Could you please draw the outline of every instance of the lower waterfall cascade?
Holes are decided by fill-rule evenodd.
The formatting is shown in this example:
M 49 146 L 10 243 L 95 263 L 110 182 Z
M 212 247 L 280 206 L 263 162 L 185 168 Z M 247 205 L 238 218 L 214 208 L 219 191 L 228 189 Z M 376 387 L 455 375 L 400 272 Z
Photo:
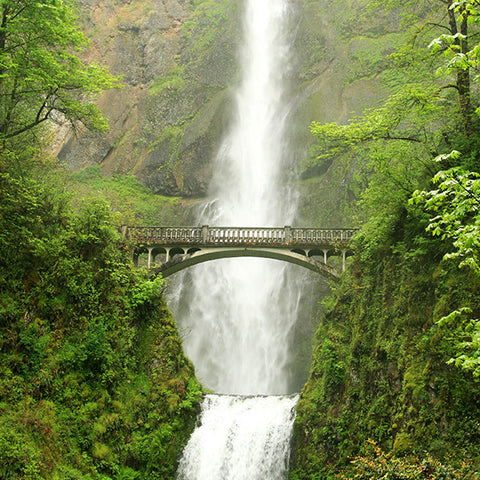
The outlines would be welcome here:
M 203 402 L 199 425 L 192 435 L 182 457 L 177 475 L 177 480 L 211 480 L 215 479 L 242 480 L 283 480 L 288 470 L 289 442 L 294 419 L 294 408 L 299 396 L 270 396 L 260 397 L 207 395 Z

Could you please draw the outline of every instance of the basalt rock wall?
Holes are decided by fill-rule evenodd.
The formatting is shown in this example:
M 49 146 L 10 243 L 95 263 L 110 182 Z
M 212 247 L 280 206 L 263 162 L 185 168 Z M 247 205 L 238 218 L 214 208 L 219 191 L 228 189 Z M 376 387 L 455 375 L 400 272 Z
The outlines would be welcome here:
M 105 134 L 92 134 L 79 129 L 75 135 L 65 126 L 56 131 L 55 154 L 71 168 L 76 169 L 95 163 L 101 164 L 104 174 L 132 173 L 155 192 L 186 197 L 201 197 L 206 195 L 211 172 L 211 161 L 215 156 L 231 117 L 232 91 L 238 80 L 237 54 L 241 31 L 242 2 L 219 0 L 80 0 L 81 24 L 91 40 L 91 47 L 86 53 L 87 59 L 107 65 L 113 74 L 121 76 L 123 88 L 107 92 L 98 101 L 109 120 L 110 130 Z M 349 193 L 338 188 L 349 183 L 349 174 L 337 165 L 327 165 L 320 171 L 309 167 L 309 156 L 316 154 L 309 149 L 315 141 L 308 128 L 312 120 L 345 122 L 353 110 L 359 112 L 386 94 L 382 78 L 386 57 L 398 44 L 398 14 L 372 12 L 366 0 L 294 0 L 292 27 L 295 31 L 295 55 L 291 81 L 294 110 L 291 121 L 292 136 L 297 140 L 291 165 L 302 174 L 301 196 L 309 199 L 300 212 L 301 220 L 318 222 L 312 211 L 329 211 L 330 202 L 348 201 Z M 323 224 L 338 225 L 340 218 L 322 216 Z
M 55 153 L 69 168 L 76 169 L 92 164 L 101 164 L 104 174 L 131 173 L 153 190 L 168 195 L 194 196 L 205 194 L 209 174 L 209 161 L 215 153 L 227 116 L 228 105 L 227 88 L 235 70 L 235 62 L 232 45 L 236 27 L 224 28 L 223 23 L 230 24 L 236 8 L 228 2 L 192 2 L 181 0 L 112 1 L 92 0 L 81 0 L 81 25 L 91 40 L 91 48 L 86 52 L 88 61 L 96 61 L 107 66 L 113 74 L 120 76 L 123 88 L 109 91 L 100 98 L 99 103 L 109 121 L 110 129 L 106 134 L 92 134 L 81 129 L 74 134 L 66 125 L 56 132 Z

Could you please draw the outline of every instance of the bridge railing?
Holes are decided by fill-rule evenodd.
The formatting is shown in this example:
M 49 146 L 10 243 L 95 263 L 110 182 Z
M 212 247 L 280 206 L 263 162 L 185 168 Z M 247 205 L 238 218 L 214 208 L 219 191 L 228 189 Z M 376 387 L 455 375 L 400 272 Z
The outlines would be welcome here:
M 287 226 L 283 228 L 273 228 L 263 227 L 259 228 L 247 227 L 211 227 L 207 226 L 197 227 L 145 227 L 123 226 L 122 231 L 124 236 L 136 242 L 148 244 L 171 245 L 177 244 L 186 245 L 249 245 L 278 246 L 307 245 L 312 246 L 339 243 L 348 243 L 358 229 L 347 228 L 333 229 L 305 228 L 294 228 Z
M 207 227 L 207 244 L 229 244 L 252 244 L 256 245 L 260 244 L 279 245 L 285 244 L 285 232 L 283 228 L 253 228 L 215 227 Z
M 290 234 L 291 238 L 291 242 L 300 244 L 307 243 L 307 244 L 314 243 L 323 244 L 321 243 L 349 242 L 357 231 L 357 229 L 348 228 L 336 229 L 327 229 L 305 228 L 292 228 Z

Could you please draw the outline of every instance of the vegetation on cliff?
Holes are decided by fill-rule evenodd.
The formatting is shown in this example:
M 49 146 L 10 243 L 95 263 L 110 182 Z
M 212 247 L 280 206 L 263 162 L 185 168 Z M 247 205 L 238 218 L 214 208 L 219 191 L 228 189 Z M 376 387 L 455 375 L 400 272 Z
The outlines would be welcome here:
M 361 203 L 363 227 L 357 239 L 356 252 L 351 268 L 340 284 L 318 329 L 310 377 L 303 391 L 297 410 L 296 449 L 292 479 L 334 478 L 478 478 L 480 435 L 479 339 L 480 323 L 478 249 L 478 173 L 480 169 L 478 158 L 479 121 L 474 113 L 479 103 L 473 75 L 478 65 L 478 2 L 446 2 L 433 0 L 424 2 L 401 2 L 413 39 L 391 57 L 398 84 L 385 104 L 356 117 L 347 125 L 313 123 L 312 130 L 322 146 L 320 160 L 348 153 L 363 188 Z M 400 2 L 374 2 L 378 8 L 399 8 Z M 435 78 L 434 71 L 443 75 Z
M 114 212 L 114 221 L 116 225 L 173 225 L 180 221 L 184 224 L 188 224 L 188 219 L 185 219 L 190 205 L 186 200 L 176 197 L 166 197 L 155 194 L 141 183 L 131 174 L 107 176 L 101 173 L 101 166 L 93 165 L 83 169 L 63 175 L 68 190 L 75 193 L 78 198 L 105 198 Z
M 109 207 L 101 201 L 85 201 L 78 211 L 72 207 L 58 185 L 35 179 L 38 174 L 51 175 L 46 166 L 31 176 L 38 167 L 29 162 L 27 173 L 11 166 L 12 162 L 27 164 L 27 159 L 3 154 L 0 175 L 1 232 L 0 295 L 0 476 L 5 479 L 158 479 L 173 478 L 177 457 L 193 425 L 201 392 L 190 363 L 184 356 L 178 333 L 162 297 L 162 279 L 153 280 L 133 267 L 128 249 L 113 225 Z
M 92 129 L 106 126 L 96 107 L 85 101 L 89 94 L 110 86 L 111 78 L 105 71 L 82 63 L 70 50 L 84 37 L 74 29 L 71 3 L 56 0 L 23 2 L 0 1 L 0 13 L 4 21 L 0 29 L 2 106 L 0 122 L 8 126 L 0 131 L 0 477 L 5 480 L 62 479 L 92 480 L 123 479 L 165 479 L 174 477 L 177 458 L 195 420 L 201 389 L 195 378 L 193 367 L 184 355 L 178 333 L 162 297 L 163 279 L 150 279 L 145 272 L 133 267 L 129 247 L 120 236 L 111 205 L 100 199 L 81 199 L 66 192 L 64 176 L 42 152 L 46 118 L 59 112 L 72 122 L 83 121 Z M 18 46 L 20 56 L 12 56 Z
M 369 252 L 355 260 L 348 275 L 344 278 L 317 331 L 311 373 L 297 408 L 296 461 L 293 478 L 311 479 L 331 476 L 361 452 L 370 438 L 382 448 L 399 456 L 414 453 L 422 459 L 426 451 L 438 458 L 454 454 L 459 462 L 467 454 L 478 467 L 480 437 L 478 428 L 480 384 L 471 375 L 448 362 L 458 354 L 458 341 L 470 339 L 460 325 L 438 324 L 440 319 L 467 304 L 477 316 L 480 311 L 478 277 L 470 271 L 462 272 L 442 256 L 449 251 L 441 240 L 433 241 L 425 230 L 429 220 L 418 208 L 408 208 L 398 221 L 390 235 L 383 236 L 381 245 L 369 248 L 367 235 L 360 237 L 358 249 Z

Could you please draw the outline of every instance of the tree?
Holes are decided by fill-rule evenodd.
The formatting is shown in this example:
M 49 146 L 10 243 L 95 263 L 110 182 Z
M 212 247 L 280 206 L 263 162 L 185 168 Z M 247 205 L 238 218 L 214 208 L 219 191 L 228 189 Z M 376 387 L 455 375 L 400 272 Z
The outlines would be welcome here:
M 478 45 L 478 30 L 477 26 L 479 13 L 478 8 L 480 4 L 477 0 L 470 1 L 466 0 L 455 1 L 451 0 L 428 0 L 425 4 L 430 7 L 432 12 L 438 12 L 427 20 L 420 23 L 420 27 L 414 33 L 414 44 L 420 36 L 434 36 L 428 47 L 433 54 L 443 54 L 447 60 L 445 64 L 439 68 L 438 73 L 443 73 L 448 80 L 453 76 L 452 81 L 442 84 L 438 90 L 437 95 L 443 90 L 450 89 L 456 90 L 458 95 L 458 105 L 463 123 L 463 133 L 468 136 L 472 135 L 475 130 L 472 101 L 471 82 L 471 70 L 478 66 L 478 62 L 474 59 Z M 407 1 L 407 3 L 396 0 L 389 0 L 385 2 L 377 2 L 377 6 L 381 5 L 385 8 L 410 7 L 415 11 L 418 7 L 418 2 Z M 471 44 L 476 44 L 472 49 Z
M 48 120 L 63 117 L 74 123 L 79 121 L 89 128 L 95 130 L 104 130 L 108 127 L 106 121 L 92 101 L 103 90 L 111 88 L 117 84 L 117 80 L 98 64 L 85 64 L 78 56 L 88 45 L 87 37 L 76 27 L 72 0 L 0 0 L 0 142 L 4 148 L 8 141 L 34 129 Z
M 427 211 L 433 215 L 427 228 L 432 234 L 451 241 L 455 250 L 445 255 L 445 259 L 458 262 L 459 267 L 469 268 L 480 278 L 480 175 L 476 148 L 462 153 L 455 150 L 447 154 L 439 155 L 436 159 L 440 165 L 455 166 L 440 171 L 433 177 L 432 181 L 436 188 L 424 191 L 416 191 L 413 196 L 411 202 L 422 203 Z M 455 71 L 459 89 L 460 107 L 464 121 L 465 131 L 470 134 L 474 134 L 474 114 L 471 102 L 470 73 L 477 71 L 480 64 L 480 44 L 476 39 L 472 46 L 468 44 L 467 27 L 480 22 L 480 2 L 476 0 L 471 1 L 463 0 L 456 2 L 447 2 L 451 24 L 456 20 L 462 26 L 455 34 L 443 35 L 431 42 L 431 46 L 434 51 L 443 51 L 448 58 L 442 73 L 448 75 Z M 456 326 L 457 334 L 453 336 L 457 346 L 458 355 L 449 361 L 473 373 L 475 377 L 480 377 L 480 319 L 469 317 L 473 310 L 468 306 L 464 306 L 439 320 L 440 325 Z M 478 75 L 473 79 L 478 82 Z
M 427 0 L 420 5 L 431 9 L 427 15 L 416 1 L 383 0 L 372 3 L 377 8 L 400 10 L 404 11 L 410 39 L 390 58 L 391 68 L 397 73 L 399 86 L 395 84 L 391 95 L 380 108 L 366 110 L 362 115 L 352 118 L 348 125 L 313 122 L 310 129 L 318 139 L 323 149 L 319 159 L 326 155 L 333 155 L 361 144 L 369 144 L 379 140 L 392 142 L 399 141 L 420 145 L 424 148 L 426 156 L 431 160 L 445 151 L 465 145 L 475 144 L 478 140 L 474 135 L 476 128 L 470 73 L 478 68 L 478 26 L 480 5 L 478 1 Z M 450 93 L 457 92 L 456 98 Z
M 480 280 L 480 165 L 478 160 L 479 142 L 477 98 L 473 86 L 479 80 L 477 73 L 480 62 L 479 26 L 480 20 L 480 0 L 427 0 L 420 5 L 432 8 L 427 17 L 420 18 L 415 11 L 424 14 L 416 1 L 389 0 L 375 3 L 377 8 L 399 8 L 410 15 L 405 17 L 412 26 L 411 41 L 391 58 L 396 69 L 407 68 L 406 81 L 394 90 L 382 106 L 368 110 L 345 125 L 312 123 L 311 129 L 324 147 L 322 155 L 336 155 L 343 152 L 363 152 L 361 169 L 368 165 L 369 183 L 362 196 L 367 202 L 369 220 L 364 227 L 365 240 L 364 247 L 380 236 L 382 226 L 391 232 L 406 209 L 406 202 L 413 195 L 411 202 L 421 206 L 430 219 L 427 223 L 427 231 L 445 240 L 443 269 L 455 272 L 456 267 L 469 268 Z M 480 376 L 480 321 L 472 305 L 463 304 L 439 320 L 439 324 L 455 328 L 451 336 L 456 352 L 451 362 L 470 371 L 476 376 Z

